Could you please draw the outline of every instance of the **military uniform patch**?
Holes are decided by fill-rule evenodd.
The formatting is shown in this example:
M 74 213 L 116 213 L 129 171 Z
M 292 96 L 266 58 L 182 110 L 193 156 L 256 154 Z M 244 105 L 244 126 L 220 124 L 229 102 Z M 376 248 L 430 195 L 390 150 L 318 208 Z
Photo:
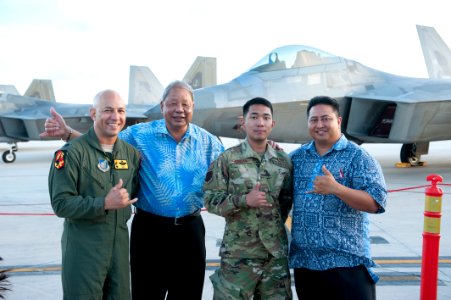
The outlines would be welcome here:
M 120 170 L 128 170 L 128 164 L 126 160 L 115 159 L 114 161 L 114 165 L 115 169 Z
M 56 169 L 60 169 L 64 167 L 65 163 L 65 159 L 64 158 L 65 154 L 64 151 L 60 150 L 56 152 L 54 158 L 54 166 Z
M 102 171 L 102 172 L 106 172 L 110 170 L 110 168 L 108 160 L 99 158 L 98 160 L 98 164 L 97 165 L 98 169 Z
M 247 159 L 236 159 L 238 160 L 234 160 L 233 159 L 232 164 L 245 164 L 249 163 L 249 160 Z

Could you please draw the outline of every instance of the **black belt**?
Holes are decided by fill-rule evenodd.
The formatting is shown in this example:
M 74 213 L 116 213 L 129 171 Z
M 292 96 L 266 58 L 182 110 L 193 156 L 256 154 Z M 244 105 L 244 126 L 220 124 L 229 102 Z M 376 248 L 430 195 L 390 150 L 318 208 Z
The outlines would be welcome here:
M 137 208 L 136 213 L 138 215 L 142 215 L 153 218 L 163 222 L 172 224 L 177 225 L 183 225 L 188 223 L 194 220 L 200 216 L 201 215 L 201 211 L 200 209 L 191 214 L 185 216 L 179 217 L 167 217 L 153 214 L 153 213 L 148 212 L 141 209 Z

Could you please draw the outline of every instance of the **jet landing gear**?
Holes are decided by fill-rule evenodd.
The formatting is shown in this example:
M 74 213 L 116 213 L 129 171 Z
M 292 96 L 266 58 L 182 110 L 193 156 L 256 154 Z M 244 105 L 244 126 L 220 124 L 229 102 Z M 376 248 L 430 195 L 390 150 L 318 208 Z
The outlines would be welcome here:
M 422 154 L 427 154 L 428 152 L 429 143 L 413 143 L 411 144 L 403 144 L 401 148 L 400 155 L 401 162 L 410 164 L 412 166 L 422 166 L 424 163 L 420 161 L 420 159 Z
M 14 143 L 10 146 L 10 150 L 5 151 L 2 156 L 2 160 L 6 163 L 12 163 L 16 160 L 16 156 L 15 153 L 18 149 L 17 145 L 18 144 Z

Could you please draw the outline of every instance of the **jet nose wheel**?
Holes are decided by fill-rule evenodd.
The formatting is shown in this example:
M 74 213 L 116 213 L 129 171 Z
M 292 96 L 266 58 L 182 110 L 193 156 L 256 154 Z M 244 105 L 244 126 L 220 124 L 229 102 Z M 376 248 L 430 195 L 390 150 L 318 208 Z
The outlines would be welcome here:
M 7 150 L 9 151 L 5 151 L 2 156 L 2 160 L 6 163 L 12 163 L 16 160 L 16 156 L 14 152 L 15 151 L 11 151 Z

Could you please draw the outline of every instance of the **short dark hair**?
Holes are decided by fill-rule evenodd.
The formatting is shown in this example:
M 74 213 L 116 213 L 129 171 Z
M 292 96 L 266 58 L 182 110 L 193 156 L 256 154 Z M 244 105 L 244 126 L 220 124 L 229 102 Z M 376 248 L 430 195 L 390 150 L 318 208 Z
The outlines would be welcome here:
M 249 110 L 250 106 L 260 104 L 270 108 L 271 114 L 272 116 L 273 114 L 273 109 L 272 105 L 270 101 L 264 98 L 260 97 L 256 97 L 249 100 L 244 104 L 243 109 L 243 116 L 244 118 L 247 114 Z
M 326 96 L 317 96 L 315 97 L 314 97 L 309 101 L 307 109 L 307 118 L 309 115 L 309 113 L 312 107 L 313 107 L 320 104 L 328 105 L 332 107 L 334 112 L 336 113 L 337 117 L 340 117 L 339 105 L 336 99 Z

